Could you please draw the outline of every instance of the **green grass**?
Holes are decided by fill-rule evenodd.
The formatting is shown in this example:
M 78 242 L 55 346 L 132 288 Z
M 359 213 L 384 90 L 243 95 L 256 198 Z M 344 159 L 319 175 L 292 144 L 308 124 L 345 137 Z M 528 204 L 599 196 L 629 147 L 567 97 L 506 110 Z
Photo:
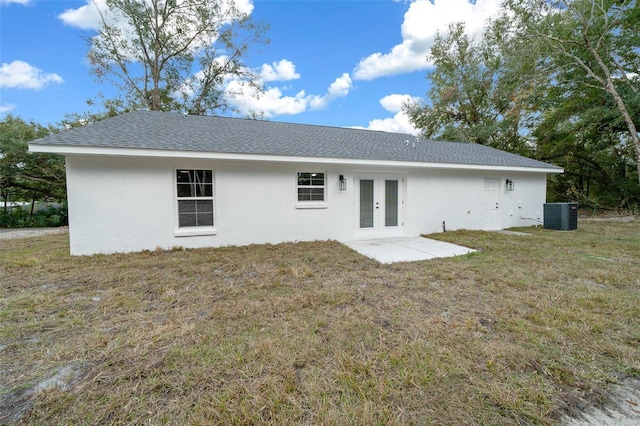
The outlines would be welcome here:
M 320 242 L 192 250 L 158 251 L 124 255 L 69 257 L 65 234 L 0 242 L 0 415 L 0 424 L 17 403 L 31 403 L 20 421 L 26 424 L 298 424 L 554 424 L 560 415 L 581 409 L 581 401 L 604 402 L 607 386 L 628 377 L 640 377 L 640 223 L 580 222 L 578 231 L 564 232 L 527 228 L 528 237 L 459 230 L 430 236 L 479 250 L 463 257 L 382 266 L 335 242 Z M 71 365 L 78 374 L 67 389 L 54 387 L 33 392 L 33 387 Z

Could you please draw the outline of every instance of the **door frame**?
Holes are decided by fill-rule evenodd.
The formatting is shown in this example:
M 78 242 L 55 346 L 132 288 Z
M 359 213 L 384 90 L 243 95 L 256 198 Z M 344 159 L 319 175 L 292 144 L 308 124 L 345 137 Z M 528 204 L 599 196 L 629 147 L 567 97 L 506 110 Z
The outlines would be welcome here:
M 377 237 L 396 236 L 404 234 L 404 229 L 406 181 L 406 174 L 400 173 L 376 172 L 359 172 L 354 174 L 354 200 L 353 204 L 354 208 L 353 220 L 354 226 L 354 233 L 356 237 Z M 360 189 L 362 180 L 374 180 L 372 207 L 374 208 L 373 221 L 373 226 L 370 228 L 361 228 L 360 225 Z M 386 180 L 398 180 L 397 219 L 397 226 L 386 226 L 384 223 L 386 217 L 385 210 L 385 202 Z M 375 207 L 376 202 L 378 204 L 376 209 Z

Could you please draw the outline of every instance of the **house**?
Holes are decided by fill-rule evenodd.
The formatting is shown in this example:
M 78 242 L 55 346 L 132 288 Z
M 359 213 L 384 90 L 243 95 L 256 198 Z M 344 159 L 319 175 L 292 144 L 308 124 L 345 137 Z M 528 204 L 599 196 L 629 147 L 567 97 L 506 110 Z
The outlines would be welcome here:
M 548 173 L 562 173 L 559 167 L 477 144 L 430 141 L 403 134 L 277 122 L 144 111 L 135 111 L 30 142 L 30 151 L 60 154 L 66 156 L 71 255 L 136 251 L 179 246 L 187 248 L 319 240 L 351 241 L 362 238 L 417 235 L 461 228 L 491 230 L 542 223 Z

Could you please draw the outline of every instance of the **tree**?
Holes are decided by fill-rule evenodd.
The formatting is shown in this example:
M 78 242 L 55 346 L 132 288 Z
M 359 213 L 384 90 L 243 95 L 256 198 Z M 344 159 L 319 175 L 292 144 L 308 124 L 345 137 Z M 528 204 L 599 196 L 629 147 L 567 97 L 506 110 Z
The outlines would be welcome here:
M 101 27 L 97 35 L 91 39 L 88 57 L 92 67 L 92 72 L 98 79 L 112 81 L 121 92 L 130 107 L 143 107 L 151 110 L 180 111 L 196 114 L 208 114 L 231 109 L 224 87 L 227 79 L 236 79 L 250 85 L 259 85 L 257 75 L 243 65 L 243 59 L 251 47 L 264 42 L 265 25 L 252 23 L 248 15 L 240 11 L 232 0 L 106 0 L 106 10 L 100 10 Z
M 450 24 L 448 34 L 438 34 L 427 58 L 435 66 L 426 77 L 432 82 L 427 102 L 409 104 L 405 108 L 415 126 L 420 129 L 425 137 L 461 141 L 473 142 L 523 154 L 528 153 L 528 147 L 522 133 L 522 124 L 525 98 L 524 94 L 530 90 L 530 81 L 520 78 L 518 72 L 512 72 L 502 51 L 495 29 L 488 26 L 481 39 L 477 41 L 465 33 L 465 27 L 463 23 Z
M 9 201 L 31 201 L 51 198 L 59 200 L 63 200 L 66 196 L 64 157 L 52 154 L 32 153 L 28 152 L 28 142 L 47 135 L 53 130 L 32 122 L 26 122 L 20 118 L 8 115 L 0 123 L 0 196 L 4 204 L 5 212 Z
M 628 104 L 638 97 L 638 88 L 634 81 L 640 68 L 640 37 L 637 27 L 640 17 L 640 9 L 636 0 L 507 0 L 505 4 L 506 12 L 514 30 L 531 40 L 531 46 L 542 55 L 538 65 L 550 75 L 549 84 L 568 87 L 577 84 L 595 88 L 605 92 L 610 96 L 620 116 L 624 121 L 627 131 L 621 143 L 629 143 L 634 152 L 637 178 L 640 183 L 640 140 L 636 123 L 638 119 L 633 117 Z M 566 79 L 567 74 L 571 76 L 571 80 Z
M 539 120 L 533 132 L 536 142 L 536 150 L 539 158 L 561 166 L 565 169 L 564 175 L 554 178 L 550 184 L 550 190 L 554 192 L 552 198 L 568 198 L 589 204 L 596 200 L 600 206 L 627 208 L 632 207 L 640 201 L 640 188 L 637 184 L 633 149 L 630 145 L 623 142 L 628 131 L 611 96 L 597 88 L 581 85 L 573 87 L 569 96 L 557 86 L 551 85 L 541 97 L 544 101 L 540 105 Z M 637 116 L 640 112 L 640 99 L 628 105 L 633 115 Z

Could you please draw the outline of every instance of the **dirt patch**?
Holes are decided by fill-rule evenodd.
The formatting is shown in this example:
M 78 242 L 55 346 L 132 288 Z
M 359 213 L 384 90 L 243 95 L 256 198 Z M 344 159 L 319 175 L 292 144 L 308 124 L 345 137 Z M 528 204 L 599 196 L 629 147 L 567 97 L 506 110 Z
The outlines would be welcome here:
M 564 426 L 634 426 L 640 424 L 640 380 L 632 378 L 630 378 L 614 386 L 610 396 L 611 404 L 601 407 L 596 407 L 588 408 L 580 415 L 576 418 L 564 418 L 561 423 Z
M 57 388 L 63 391 L 67 391 L 79 383 L 89 370 L 89 364 L 77 362 L 72 362 L 55 371 L 45 379 L 29 387 L 23 387 L 0 396 L 0 424 L 10 424 L 19 421 L 26 411 L 30 409 L 38 392 L 45 391 L 53 388 Z

